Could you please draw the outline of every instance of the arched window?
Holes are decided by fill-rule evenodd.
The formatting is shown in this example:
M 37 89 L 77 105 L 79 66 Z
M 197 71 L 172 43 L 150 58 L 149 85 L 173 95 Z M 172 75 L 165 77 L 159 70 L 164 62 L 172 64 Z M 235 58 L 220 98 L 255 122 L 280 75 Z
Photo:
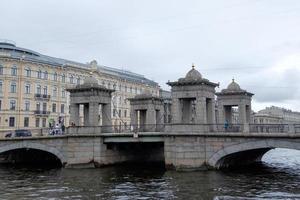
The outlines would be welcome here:
M 70 83 L 73 84 L 74 82 L 74 78 L 72 74 L 70 77 Z
M 80 84 L 80 77 L 78 77 L 77 80 L 77 84 Z
M 30 94 L 30 87 L 31 89 L 30 83 L 26 83 L 25 86 L 25 94 Z
M 57 95 L 57 87 L 54 87 L 53 90 L 53 97 L 56 97 Z
M 14 65 L 11 69 L 11 75 L 13 76 L 17 76 L 17 66 Z
M 62 82 L 65 83 L 65 74 L 63 74 L 62 77 Z
M 44 73 L 44 79 L 48 79 L 48 72 L 46 70 Z
M 55 72 L 53 76 L 53 80 L 56 81 L 57 81 L 57 73 Z
M 37 72 L 37 78 L 40 79 L 42 78 L 42 72 L 43 71 L 39 70 Z
M 48 86 L 44 86 L 43 90 L 43 94 L 46 95 L 48 94 L 47 87 Z
M 25 67 L 25 76 L 27 77 L 31 77 L 31 70 L 28 66 L 26 69 Z
M 62 88 L 61 93 L 61 97 L 64 98 L 65 98 L 66 92 L 64 88 Z
M 37 86 L 36 90 L 37 94 L 41 94 L 41 85 L 37 85 Z
M 16 93 L 17 87 L 16 82 L 11 82 L 10 89 L 11 94 L 12 93 Z

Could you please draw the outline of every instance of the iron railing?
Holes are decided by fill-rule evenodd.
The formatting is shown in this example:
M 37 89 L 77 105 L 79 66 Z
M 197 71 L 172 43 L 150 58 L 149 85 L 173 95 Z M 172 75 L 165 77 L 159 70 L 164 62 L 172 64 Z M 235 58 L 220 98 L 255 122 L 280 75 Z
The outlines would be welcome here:
M 252 133 L 286 133 L 291 132 L 291 131 L 294 126 L 293 124 L 249 124 L 249 132 Z M 300 132 L 300 129 L 299 130 Z
M 34 112 L 35 115 L 49 115 L 50 113 L 50 111 L 36 110 Z
M 51 96 L 46 94 L 41 94 L 37 93 L 33 96 L 37 99 L 45 100 L 49 100 Z

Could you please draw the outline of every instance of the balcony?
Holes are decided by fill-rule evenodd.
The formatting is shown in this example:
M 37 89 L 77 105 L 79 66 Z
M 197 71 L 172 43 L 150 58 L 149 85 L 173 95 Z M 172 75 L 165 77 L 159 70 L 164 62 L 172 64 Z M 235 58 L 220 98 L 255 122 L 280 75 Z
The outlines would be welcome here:
M 35 99 L 38 100 L 42 100 L 49 101 L 50 99 L 50 95 L 42 94 L 37 94 L 39 93 L 35 94 Z
M 42 116 L 48 116 L 50 113 L 50 111 L 49 111 L 35 110 L 34 113 L 35 115 Z

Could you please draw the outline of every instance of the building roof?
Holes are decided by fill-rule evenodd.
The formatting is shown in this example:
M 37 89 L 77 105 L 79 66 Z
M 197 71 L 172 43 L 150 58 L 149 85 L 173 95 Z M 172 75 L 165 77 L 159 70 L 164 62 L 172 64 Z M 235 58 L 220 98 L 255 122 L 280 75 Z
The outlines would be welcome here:
M 77 62 L 59 58 L 57 58 L 45 55 L 39 53 L 25 48 L 17 47 L 15 43 L 11 41 L 6 40 L 4 41 L 0 41 L 0 57 L 5 57 L 40 63 L 44 64 L 48 64 L 54 66 L 61 66 L 59 67 L 69 66 L 83 69 L 87 70 L 91 70 L 91 64 L 85 64 Z M 155 82 L 146 78 L 142 75 L 125 70 L 118 69 L 105 66 L 97 65 L 95 69 L 102 73 L 118 77 L 125 80 L 136 82 L 153 86 L 158 86 L 158 83 Z
M 251 93 L 246 91 L 246 90 L 241 89 L 240 85 L 238 83 L 237 84 L 233 78 L 232 81 L 229 85 L 228 85 L 226 89 L 224 89 L 220 92 L 216 93 L 216 95 L 243 95 L 252 96 L 255 95 Z
M 171 86 L 191 85 L 207 85 L 215 87 L 220 85 L 215 83 L 209 81 L 209 80 L 202 77 L 201 73 L 197 70 L 195 69 L 194 65 L 192 65 L 192 69 L 188 72 L 184 78 L 181 78 L 177 80 L 179 81 L 171 82 L 166 83 Z

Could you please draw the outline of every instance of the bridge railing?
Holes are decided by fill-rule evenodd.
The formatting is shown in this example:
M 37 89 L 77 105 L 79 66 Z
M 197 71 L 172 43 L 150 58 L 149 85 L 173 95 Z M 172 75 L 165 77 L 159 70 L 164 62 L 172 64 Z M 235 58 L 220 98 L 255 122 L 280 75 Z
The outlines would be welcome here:
M 300 124 L 294 124 L 294 129 L 295 133 L 300 133 Z
M 146 132 L 163 132 L 166 125 L 162 124 L 146 124 L 144 125 L 119 125 L 113 126 L 115 125 L 107 126 L 76 126 L 68 127 L 66 130 L 66 134 L 91 134 L 110 133 L 127 133 Z
M 249 124 L 249 132 L 252 133 L 289 133 L 294 131 L 292 131 L 294 128 L 294 124 Z M 300 128 L 300 126 L 298 127 Z M 300 129 L 298 130 L 300 131 Z
M 244 129 L 244 125 L 242 124 L 226 124 L 228 125 L 220 124 L 203 124 L 185 123 L 181 123 L 177 124 L 170 124 L 166 125 L 165 131 L 168 132 L 183 132 L 187 133 L 198 132 L 205 132 L 203 133 L 210 132 L 242 132 Z

